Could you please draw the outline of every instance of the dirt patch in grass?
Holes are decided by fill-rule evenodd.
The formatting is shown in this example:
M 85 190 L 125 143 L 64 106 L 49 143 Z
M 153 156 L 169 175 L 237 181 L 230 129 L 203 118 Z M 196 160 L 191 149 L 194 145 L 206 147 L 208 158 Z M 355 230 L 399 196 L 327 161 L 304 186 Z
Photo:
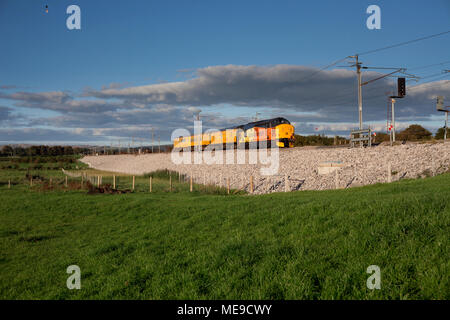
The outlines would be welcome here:
M 124 190 L 120 190 L 112 188 L 111 184 L 107 184 L 97 187 L 96 187 L 89 182 L 86 183 L 88 190 L 88 194 L 92 195 L 95 194 L 122 194 L 131 193 L 132 191 L 128 189 Z

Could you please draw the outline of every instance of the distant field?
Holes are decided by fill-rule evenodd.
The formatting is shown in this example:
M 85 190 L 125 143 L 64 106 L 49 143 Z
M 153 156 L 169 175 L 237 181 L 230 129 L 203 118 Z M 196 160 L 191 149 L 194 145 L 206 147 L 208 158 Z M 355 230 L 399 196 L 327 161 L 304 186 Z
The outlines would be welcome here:
M 30 187 L 22 183 L 24 171 L 3 168 L 0 172 L 0 299 L 394 299 L 450 299 L 450 254 L 449 250 L 450 218 L 450 173 L 428 178 L 340 190 L 291 192 L 255 196 L 241 195 L 228 195 L 222 190 L 214 194 L 203 194 L 200 186 L 191 194 L 185 184 L 178 185 L 177 192 L 167 193 L 168 181 L 163 176 L 156 178 L 158 189 L 152 194 L 146 192 L 148 178 L 139 178 L 139 192 L 119 195 L 87 195 L 85 190 L 66 190 L 62 187 L 53 191 L 43 191 L 38 186 Z M 66 268 L 73 263 L 81 268 L 81 290 L 67 290 L 66 285 Z M 381 290 L 366 289 L 367 268 L 370 264 L 381 267 Z M 14 179 L 19 183 L 7 190 L 7 179 Z M 62 180 L 61 171 L 44 171 Z

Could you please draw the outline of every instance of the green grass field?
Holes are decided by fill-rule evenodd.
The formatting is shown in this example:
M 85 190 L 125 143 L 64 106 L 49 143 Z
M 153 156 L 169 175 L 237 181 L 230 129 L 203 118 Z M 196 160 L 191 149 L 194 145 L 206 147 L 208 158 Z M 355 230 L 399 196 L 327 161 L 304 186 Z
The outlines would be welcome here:
M 192 193 L 180 184 L 174 193 L 166 193 L 168 182 L 162 177 L 157 179 L 155 193 L 146 193 L 145 177 L 139 178 L 140 192 L 117 195 L 88 195 L 85 190 L 64 190 L 42 191 L 38 185 L 31 188 L 22 182 L 23 171 L 1 170 L 0 176 L 0 299 L 450 299 L 449 235 L 450 231 L 450 174 L 423 179 L 349 189 L 313 192 L 309 191 L 253 196 L 240 194 L 228 195 L 224 191 L 213 194 L 202 193 L 200 186 Z M 378 265 L 381 269 L 381 290 L 369 290 L 366 286 L 368 265 Z M 81 290 L 68 290 L 66 267 L 75 264 L 81 268 Z M 9 190 L 4 182 L 11 178 L 18 183 Z M 59 170 L 41 173 L 61 177 Z

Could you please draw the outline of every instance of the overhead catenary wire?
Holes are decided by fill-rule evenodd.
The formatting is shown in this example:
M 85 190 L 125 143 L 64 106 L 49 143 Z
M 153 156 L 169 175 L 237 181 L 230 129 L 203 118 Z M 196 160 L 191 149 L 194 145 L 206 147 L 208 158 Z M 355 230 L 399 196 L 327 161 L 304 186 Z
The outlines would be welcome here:
M 360 53 L 358 53 L 359 56 L 379 51 L 386 50 L 392 48 L 401 46 L 420 41 L 440 36 L 446 34 L 450 33 L 450 30 L 443 32 L 423 37 L 395 44 L 375 49 Z M 323 67 L 316 71 L 315 71 L 299 80 L 305 80 L 313 77 L 321 72 L 334 66 L 341 62 L 346 61 L 349 57 L 347 57 L 337 60 Z M 450 61 L 445 61 L 440 63 L 424 66 L 414 68 L 412 69 L 417 69 L 424 68 L 432 66 L 450 63 Z M 397 68 L 385 67 L 363 67 L 364 69 L 368 68 L 373 69 L 395 69 Z
M 445 75 L 443 72 L 439 72 L 441 73 L 436 73 L 434 74 L 421 77 L 419 77 L 420 79 L 421 80 L 435 77 Z
M 317 74 L 331 67 L 336 65 L 337 64 L 346 60 L 347 60 L 348 57 L 344 57 L 346 58 L 343 58 L 331 63 L 331 64 L 325 66 L 314 72 L 313 72 L 307 76 L 301 79 L 303 81 L 307 79 L 311 78 Z
M 420 88 L 424 86 L 427 86 L 431 84 L 436 84 L 434 83 L 438 80 L 435 79 L 427 82 L 425 82 L 411 87 L 410 86 L 408 90 L 410 91 L 415 89 Z M 447 80 L 442 83 L 443 84 L 445 84 L 450 83 L 450 80 Z M 443 78 L 450 75 L 443 74 L 442 77 Z
M 381 51 L 405 45 L 413 43 L 420 41 L 429 39 L 444 35 L 450 33 L 450 30 L 439 33 L 411 40 L 391 45 L 371 50 L 356 54 L 360 56 Z
M 403 42 L 379 48 L 363 52 L 356 54 L 359 56 L 377 52 L 406 45 L 417 42 L 441 36 L 450 33 L 450 30 L 438 33 Z M 335 96 L 333 103 L 329 104 L 323 102 L 324 105 L 329 106 L 337 106 L 345 104 L 353 104 L 354 102 L 346 101 L 347 96 L 355 95 L 353 92 L 347 94 L 347 90 L 345 91 L 340 91 L 341 95 Z M 311 78 L 315 76 L 321 72 L 334 66 L 343 61 L 347 60 L 349 57 L 347 57 L 337 60 L 323 67 L 300 79 L 298 79 L 303 81 Z M 438 63 L 412 68 L 412 70 L 416 70 L 423 69 L 434 66 L 442 65 L 450 63 L 450 61 L 446 61 Z M 365 69 L 396 69 L 398 68 L 380 67 L 362 67 Z M 372 101 L 380 98 L 376 97 L 365 98 L 365 101 Z M 315 99 L 309 99 L 301 103 L 306 104 L 315 101 Z M 427 78 L 436 76 L 438 75 L 432 75 L 424 77 Z M 402 73 L 414 77 L 414 76 L 407 74 L 403 71 Z M 339 97 L 338 101 L 334 100 Z M 382 86 L 386 86 L 385 82 Z M 416 87 L 409 87 L 414 89 Z
M 438 63 L 431 64 L 423 66 L 415 67 L 407 69 L 409 70 L 418 70 L 425 69 L 431 67 L 438 66 L 442 66 L 446 64 L 450 63 L 450 60 L 446 61 Z
M 395 44 L 371 50 L 357 54 L 359 56 L 380 51 L 401 46 L 420 41 L 440 36 L 446 34 L 450 33 L 450 30 L 443 32 L 423 37 Z M 323 71 L 344 61 L 350 57 L 346 57 L 338 60 L 327 65 L 312 73 L 301 79 L 303 81 L 311 78 Z M 395 69 L 397 68 L 385 67 L 362 67 L 365 69 Z M 444 61 L 444 62 L 436 64 L 435 65 L 444 64 L 450 62 L 450 61 Z M 424 68 L 428 66 L 416 67 L 419 68 Z M 429 65 L 429 66 L 433 66 L 433 65 Z

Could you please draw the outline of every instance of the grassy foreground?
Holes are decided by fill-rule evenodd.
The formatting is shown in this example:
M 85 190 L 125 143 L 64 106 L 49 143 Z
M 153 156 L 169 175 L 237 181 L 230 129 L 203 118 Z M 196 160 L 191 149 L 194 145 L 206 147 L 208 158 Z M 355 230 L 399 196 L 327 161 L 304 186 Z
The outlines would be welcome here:
M 236 195 L 216 195 L 184 192 L 170 193 L 164 192 L 111 195 L 87 195 L 85 191 L 36 191 L 24 185 L 8 189 L 6 185 L 0 186 L 0 299 L 321 299 L 450 299 L 449 235 L 450 231 L 450 173 L 436 177 L 334 191 L 307 191 L 256 196 Z M 368 265 L 378 265 L 381 269 L 381 290 L 369 290 L 366 286 Z M 75 264 L 81 268 L 81 290 L 68 290 L 66 267 Z

